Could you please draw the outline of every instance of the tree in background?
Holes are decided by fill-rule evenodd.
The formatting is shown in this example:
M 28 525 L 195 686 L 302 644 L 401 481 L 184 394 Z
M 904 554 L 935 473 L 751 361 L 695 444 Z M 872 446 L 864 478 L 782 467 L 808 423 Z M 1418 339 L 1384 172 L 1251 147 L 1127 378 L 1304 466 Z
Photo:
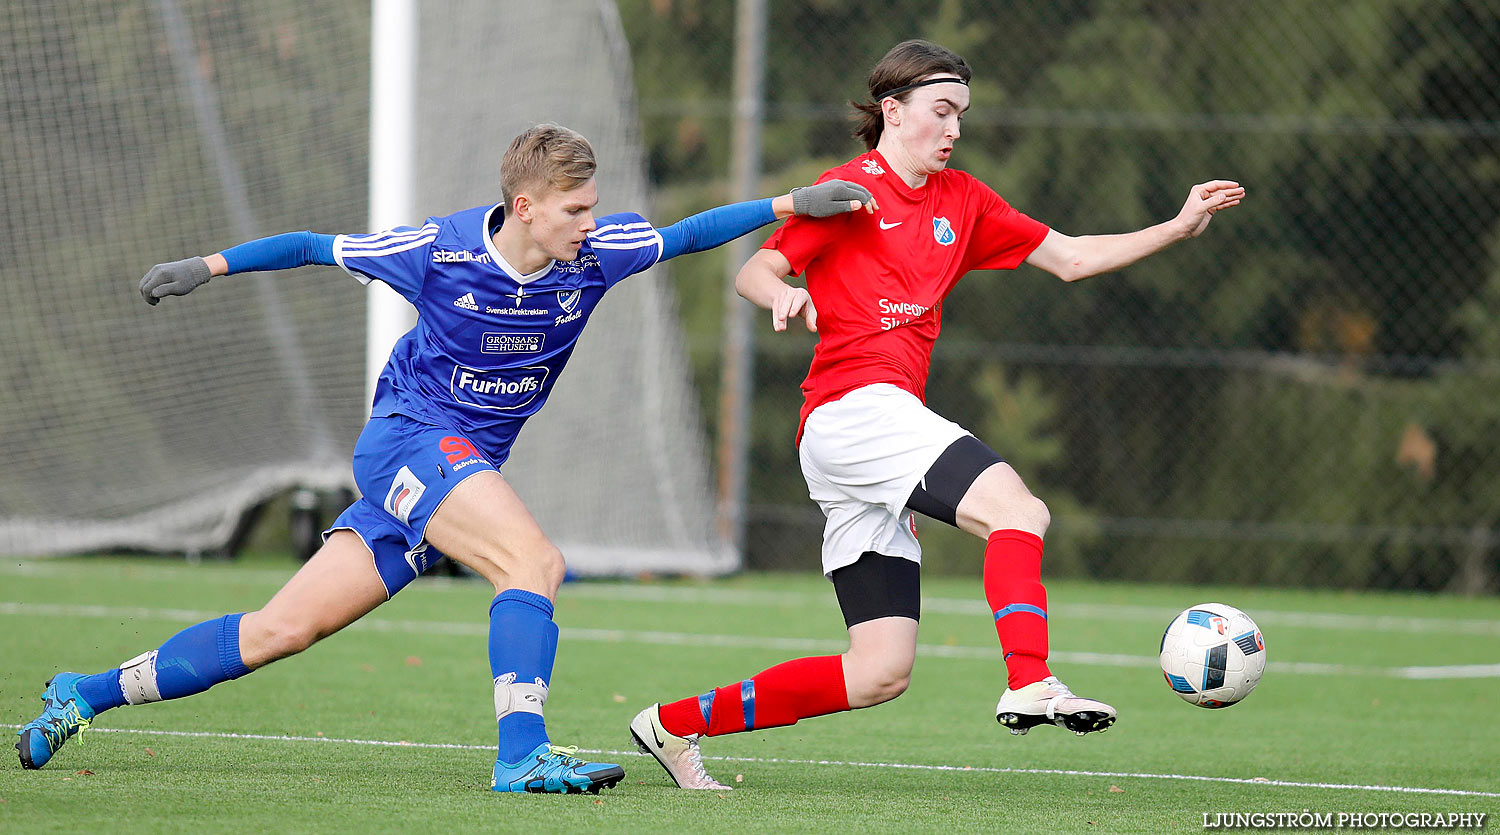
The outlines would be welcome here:
M 1078 501 L 1058 514 L 1060 532 L 1076 514 L 1102 533 L 1048 549 L 1058 563 L 1113 575 L 1312 583 L 1440 586 L 1473 547 L 1452 542 L 1455 527 L 1489 528 L 1489 491 L 1475 489 L 1495 457 L 1485 439 L 1500 407 L 1488 388 L 1485 320 L 1500 291 L 1480 292 L 1496 261 L 1497 98 L 1489 69 L 1500 64 L 1500 4 L 1436 0 L 1342 0 L 1310 6 L 1297 0 L 1194 4 L 1139 0 L 1023 4 L 821 1 L 771 3 L 765 157 L 770 188 L 805 178 L 858 152 L 843 118 L 845 100 L 860 95 L 867 65 L 898 39 L 923 35 L 957 49 L 974 64 L 973 106 L 955 163 L 991 183 L 1017 207 L 1068 232 L 1133 228 L 1171 216 L 1180 184 L 1212 176 L 1239 179 L 1255 192 L 1255 207 L 1205 246 L 1183 248 L 1113 276 L 1067 287 L 1029 271 L 969 277 L 946 304 L 944 348 L 1001 363 L 934 378 L 928 395 L 958 416 L 1003 419 L 995 387 L 1026 393 L 1041 419 L 1021 422 L 1012 446 L 1061 445 L 1041 470 L 1037 491 Z M 637 62 L 646 136 L 663 202 L 706 205 L 725 196 L 733 10 L 704 0 L 626 0 L 622 5 Z M 812 340 L 782 336 L 759 341 L 752 497 L 761 507 L 804 505 L 789 434 Z M 700 259 L 677 270 L 705 397 L 714 396 L 724 263 Z M 812 551 L 807 530 L 751 533 L 752 548 Z M 1436 472 L 1411 464 L 1411 429 L 1436 439 Z

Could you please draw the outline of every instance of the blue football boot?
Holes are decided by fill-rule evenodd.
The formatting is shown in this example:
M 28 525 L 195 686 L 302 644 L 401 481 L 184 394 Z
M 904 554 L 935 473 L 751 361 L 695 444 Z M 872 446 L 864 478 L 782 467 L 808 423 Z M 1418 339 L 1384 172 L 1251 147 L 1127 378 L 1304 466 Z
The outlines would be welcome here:
M 90 726 L 96 712 L 79 695 L 74 684 L 85 676 L 67 672 L 58 674 L 48 681 L 42 696 L 44 708 L 40 716 L 23 726 L 18 732 L 20 739 L 16 745 L 23 768 L 38 769 L 44 766 L 69 738 Z
M 614 786 L 624 778 L 624 769 L 616 764 L 586 762 L 576 758 L 577 747 L 565 748 L 543 743 L 518 763 L 507 764 L 497 760 L 493 774 L 491 790 L 505 792 L 563 793 L 598 793 L 601 789 Z

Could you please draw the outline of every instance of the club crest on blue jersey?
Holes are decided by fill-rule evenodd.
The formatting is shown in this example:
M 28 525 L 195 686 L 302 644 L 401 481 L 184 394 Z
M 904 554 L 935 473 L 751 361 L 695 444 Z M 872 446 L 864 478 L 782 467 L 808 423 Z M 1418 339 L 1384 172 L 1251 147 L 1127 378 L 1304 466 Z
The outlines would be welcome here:
M 572 290 L 563 290 L 557 292 L 558 303 L 565 313 L 572 313 L 577 307 L 582 295 L 582 289 L 574 289 Z
M 956 236 L 950 221 L 944 217 L 933 217 L 934 234 L 935 240 L 940 244 L 945 246 L 953 244 L 956 240 Z

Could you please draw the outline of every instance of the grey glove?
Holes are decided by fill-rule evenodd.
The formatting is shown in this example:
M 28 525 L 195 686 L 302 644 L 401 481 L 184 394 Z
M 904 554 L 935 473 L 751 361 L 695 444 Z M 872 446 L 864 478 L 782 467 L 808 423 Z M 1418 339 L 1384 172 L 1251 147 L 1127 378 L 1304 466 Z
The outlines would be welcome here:
M 827 217 L 851 211 L 850 200 L 868 204 L 872 199 L 871 193 L 863 186 L 843 180 L 831 180 L 826 182 L 806 187 L 793 188 L 791 192 L 793 199 L 794 214 L 816 217 Z
M 211 274 L 210 269 L 203 257 L 193 257 L 186 259 L 154 266 L 141 280 L 139 288 L 144 300 L 151 305 L 156 305 L 161 298 L 172 295 L 184 295 L 210 280 Z

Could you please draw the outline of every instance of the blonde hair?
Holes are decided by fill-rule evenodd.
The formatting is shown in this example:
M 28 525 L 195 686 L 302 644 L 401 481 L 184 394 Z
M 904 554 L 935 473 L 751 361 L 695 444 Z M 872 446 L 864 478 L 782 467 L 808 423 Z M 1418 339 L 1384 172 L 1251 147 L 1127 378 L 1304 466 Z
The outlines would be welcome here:
M 513 207 L 515 197 L 523 191 L 545 186 L 561 191 L 567 191 L 580 186 L 594 176 L 596 168 L 594 153 L 588 140 L 579 133 L 555 124 L 543 123 L 529 129 L 517 136 L 503 156 L 501 164 L 501 189 L 508 210 Z

